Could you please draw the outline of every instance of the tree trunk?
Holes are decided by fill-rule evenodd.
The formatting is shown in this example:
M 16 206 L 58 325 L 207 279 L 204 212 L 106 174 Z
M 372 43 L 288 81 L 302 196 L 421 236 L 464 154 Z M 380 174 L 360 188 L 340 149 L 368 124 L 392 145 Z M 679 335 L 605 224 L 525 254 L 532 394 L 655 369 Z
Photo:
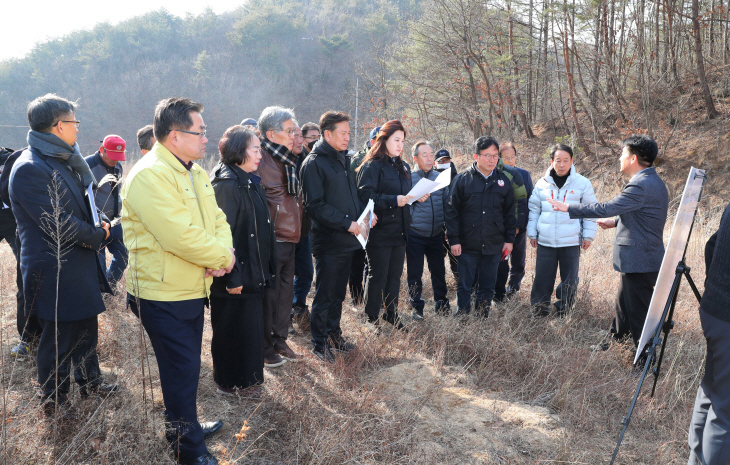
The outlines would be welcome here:
M 714 105 L 713 99 L 707 82 L 704 65 L 704 60 L 702 50 L 701 29 L 699 19 L 699 0 L 692 0 L 692 19 L 695 50 L 695 56 L 697 63 L 697 71 L 707 112 L 708 119 L 713 119 L 717 117 L 718 113 Z

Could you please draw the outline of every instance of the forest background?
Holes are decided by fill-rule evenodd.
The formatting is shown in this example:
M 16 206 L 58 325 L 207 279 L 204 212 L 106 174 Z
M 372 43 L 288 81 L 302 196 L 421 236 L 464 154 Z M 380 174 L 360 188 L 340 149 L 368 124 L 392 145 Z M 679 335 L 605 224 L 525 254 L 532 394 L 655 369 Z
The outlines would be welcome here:
M 452 152 L 460 170 L 469 164 L 471 142 L 481 134 L 517 142 L 519 161 L 537 179 L 547 167 L 546 148 L 558 141 L 574 146 L 578 171 L 591 178 L 600 201 L 611 198 L 624 185 L 617 168 L 620 139 L 631 133 L 650 133 L 659 143 L 658 171 L 669 187 L 671 204 L 667 238 L 690 165 L 708 170 L 709 177 L 686 259 L 702 289 L 704 243 L 715 230 L 730 193 L 730 26 L 727 0 L 559 0 L 489 1 L 465 0 L 250 0 L 233 12 L 178 16 L 162 9 L 115 24 L 100 24 L 36 46 L 28 56 L 0 62 L 0 146 L 25 147 L 27 102 L 50 91 L 79 102 L 81 153 L 92 154 L 105 134 L 116 133 L 128 140 L 129 166 L 136 160 L 135 130 L 151 122 L 157 100 L 178 94 L 204 103 L 210 143 L 204 166 L 211 167 L 217 156 L 215 144 L 226 128 L 275 104 L 294 108 L 299 122 L 316 121 L 324 111 L 337 108 L 358 117 L 351 148 L 358 150 L 372 127 L 395 117 L 405 122 L 409 144 L 423 137 Z M 602 463 L 608 460 L 634 387 L 629 352 L 620 347 L 597 355 L 588 348 L 602 339 L 610 323 L 617 276 L 610 270 L 612 233 L 603 231 L 581 259 L 581 288 L 575 312 L 565 319 L 530 320 L 529 291 L 535 254 L 529 252 L 524 291 L 507 304 L 495 306 L 488 321 L 471 320 L 465 327 L 429 312 L 420 330 L 375 337 L 362 333 L 360 313 L 345 311 L 343 329 L 359 346 L 357 354 L 328 368 L 310 357 L 281 371 L 267 371 L 264 396 L 260 403 L 220 399 L 210 376 L 209 322 L 206 327 L 199 399 L 201 419 L 226 419 L 227 427 L 208 447 L 229 463 Z M 125 389 L 116 401 L 89 403 L 75 398 L 87 421 L 60 432 L 42 420 L 33 397 L 34 361 L 10 361 L 7 354 L 14 341 L 14 259 L 5 245 L 0 252 L 0 298 L 3 310 L 0 332 L 0 463 L 173 463 L 161 431 L 161 400 L 154 356 L 137 321 L 125 309 L 123 294 L 109 299 L 101 321 L 99 350 L 103 369 Z M 693 297 L 683 290 L 656 397 L 641 396 L 618 463 L 686 464 L 686 434 L 695 392 L 703 371 L 704 343 Z M 308 347 L 306 332 L 299 328 L 292 343 L 305 354 Z M 407 309 L 407 295 L 401 295 L 401 309 Z M 456 285 L 449 276 L 450 298 Z

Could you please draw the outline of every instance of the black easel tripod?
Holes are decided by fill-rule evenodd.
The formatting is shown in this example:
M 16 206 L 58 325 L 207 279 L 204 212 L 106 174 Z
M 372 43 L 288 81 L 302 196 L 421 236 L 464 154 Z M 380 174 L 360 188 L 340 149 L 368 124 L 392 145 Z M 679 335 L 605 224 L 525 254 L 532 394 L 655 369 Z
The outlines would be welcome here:
M 661 344 L 661 349 L 656 366 L 653 371 L 654 379 L 651 395 L 653 397 L 660 372 L 663 357 L 669 333 L 674 326 L 673 316 L 682 276 L 685 276 L 699 303 L 701 296 L 690 275 L 690 269 L 684 262 L 686 251 L 686 246 L 682 259 L 678 264 L 675 271 L 675 275 L 670 294 L 665 305 L 661 321 L 664 324 L 659 324 L 652 338 L 647 345 L 646 358 L 645 365 L 627 415 L 622 421 L 623 427 L 609 465 L 613 465 L 618 453 L 625 433 L 629 425 L 630 419 L 648 370 L 654 358 L 656 352 L 656 348 Z M 663 340 L 661 334 L 662 330 L 664 334 Z

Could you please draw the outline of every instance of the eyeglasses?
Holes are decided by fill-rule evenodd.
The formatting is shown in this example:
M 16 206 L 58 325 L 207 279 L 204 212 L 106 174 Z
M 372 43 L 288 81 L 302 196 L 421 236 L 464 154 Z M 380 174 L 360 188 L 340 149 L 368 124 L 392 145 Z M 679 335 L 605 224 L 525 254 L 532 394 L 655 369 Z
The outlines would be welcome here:
M 61 120 L 56 123 L 56 125 L 57 125 L 61 123 L 73 123 L 76 128 L 79 128 L 81 123 L 80 121 L 72 120 Z
M 312 141 L 316 140 L 320 137 L 317 135 L 312 135 L 304 137 L 305 140 Z
M 499 155 L 478 155 L 486 159 L 491 160 L 497 160 L 499 159 Z
M 291 137 L 295 133 L 295 129 L 283 130 L 284 129 L 279 129 L 274 131 L 278 132 L 282 132 L 286 134 L 287 136 Z
M 169 130 L 166 132 L 170 132 L 175 131 L 189 134 L 196 135 L 201 139 L 205 137 L 207 133 L 207 129 L 203 129 L 202 132 L 196 132 L 184 130 L 176 129 L 172 129 L 174 130 Z

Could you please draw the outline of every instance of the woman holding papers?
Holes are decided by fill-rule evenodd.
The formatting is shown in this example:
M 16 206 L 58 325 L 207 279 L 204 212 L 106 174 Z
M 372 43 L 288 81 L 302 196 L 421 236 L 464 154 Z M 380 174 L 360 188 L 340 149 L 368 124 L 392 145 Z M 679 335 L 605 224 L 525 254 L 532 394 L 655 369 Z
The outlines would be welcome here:
M 573 164 L 573 153 L 571 148 L 562 144 L 556 144 L 551 149 L 550 154 L 551 164 L 544 176 L 536 184 L 529 200 L 529 218 L 527 228 L 527 235 L 532 246 L 537 248 L 537 256 L 535 268 L 535 278 L 531 294 L 531 305 L 535 306 L 535 316 L 547 316 L 550 312 L 550 304 L 558 266 L 560 270 L 561 282 L 556 291 L 556 296 L 559 300 L 553 304 L 559 316 L 563 316 L 573 304 L 578 283 L 578 276 L 580 249 L 588 249 L 595 238 L 597 227 L 594 219 L 571 219 L 568 213 L 555 211 L 548 200 L 556 199 L 568 204 L 587 204 L 597 202 L 590 180 L 577 173 Z
M 375 142 L 357 169 L 357 179 L 358 195 L 362 203 L 366 204 L 371 199 L 374 203 L 374 211 L 379 221 L 371 230 L 366 248 L 369 266 L 367 283 L 365 291 L 365 311 L 368 317 L 368 326 L 377 333 L 380 310 L 384 303 L 386 310 L 383 319 L 399 329 L 403 328 L 397 313 L 401 277 L 404 265 L 407 233 L 411 222 L 410 211 L 407 204 L 413 197 L 407 195 L 412 186 L 409 166 L 401 158 L 405 140 L 406 132 L 400 121 L 392 120 L 383 125 Z

